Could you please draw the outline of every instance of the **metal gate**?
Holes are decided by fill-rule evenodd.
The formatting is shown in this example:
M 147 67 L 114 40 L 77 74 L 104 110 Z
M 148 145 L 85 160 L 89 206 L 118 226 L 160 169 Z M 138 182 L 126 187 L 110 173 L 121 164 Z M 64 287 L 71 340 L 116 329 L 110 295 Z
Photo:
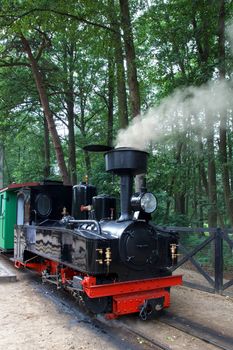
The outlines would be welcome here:
M 196 283 L 188 281 L 183 282 L 186 285 L 198 289 L 214 293 L 233 295 L 233 290 L 228 290 L 233 285 L 233 229 L 207 228 L 198 228 L 172 227 L 162 227 L 170 232 L 177 232 L 180 234 L 179 251 L 180 255 L 177 264 L 171 269 L 174 271 L 188 262 L 192 264 L 196 269 L 204 278 L 207 282 L 207 286 L 200 283 Z M 198 260 L 196 257 L 198 253 L 204 250 L 207 246 L 211 246 L 212 258 L 212 271 L 208 272 Z M 186 238 L 196 234 L 202 235 L 202 239 L 201 243 L 195 245 L 192 249 L 188 249 L 183 242 L 182 236 Z M 226 246 L 230 254 L 230 261 L 232 264 L 228 273 L 228 277 L 224 277 L 224 272 L 225 254 Z

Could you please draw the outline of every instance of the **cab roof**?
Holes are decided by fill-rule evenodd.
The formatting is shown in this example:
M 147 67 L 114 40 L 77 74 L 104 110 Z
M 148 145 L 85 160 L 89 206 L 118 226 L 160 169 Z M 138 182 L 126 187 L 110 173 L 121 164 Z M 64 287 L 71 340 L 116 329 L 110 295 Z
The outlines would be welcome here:
M 33 187 L 38 186 L 42 183 L 38 182 L 26 182 L 24 183 L 14 183 L 10 184 L 7 186 L 1 189 L 0 188 L 0 193 L 8 191 L 13 191 L 19 188 L 26 187 Z

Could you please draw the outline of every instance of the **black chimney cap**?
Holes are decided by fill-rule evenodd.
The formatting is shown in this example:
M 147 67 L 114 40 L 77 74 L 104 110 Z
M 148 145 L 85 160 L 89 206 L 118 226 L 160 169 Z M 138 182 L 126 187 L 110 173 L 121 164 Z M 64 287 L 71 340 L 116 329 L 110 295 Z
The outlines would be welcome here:
M 105 161 L 106 171 L 109 172 L 120 175 L 127 174 L 134 176 L 140 174 L 145 173 L 147 169 L 147 162 L 148 152 L 136 149 L 134 148 L 120 147 L 112 150 L 106 153 L 105 154 Z

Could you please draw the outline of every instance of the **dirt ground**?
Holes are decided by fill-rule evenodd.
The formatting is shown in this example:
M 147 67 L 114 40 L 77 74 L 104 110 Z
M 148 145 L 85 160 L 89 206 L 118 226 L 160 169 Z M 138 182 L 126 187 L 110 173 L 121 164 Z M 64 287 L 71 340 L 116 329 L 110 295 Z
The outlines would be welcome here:
M 111 350 L 120 349 L 119 344 L 114 343 L 113 339 L 108 334 L 104 334 L 90 324 L 84 321 L 82 314 L 75 316 L 67 310 L 61 310 L 53 300 L 39 292 L 38 288 L 30 280 L 25 273 L 17 272 L 17 282 L 10 282 L 0 283 L 0 303 L 1 307 L 0 318 L 0 349 L 9 350 L 50 350 L 54 349 L 59 350 L 83 350 L 88 349 L 93 350 L 106 349 Z M 233 298 L 214 295 L 183 287 L 178 287 L 172 289 L 172 305 L 170 310 L 174 313 L 185 316 L 219 331 L 222 334 L 232 335 L 233 313 Z M 146 322 L 140 321 L 135 317 L 131 317 L 123 318 L 123 321 L 131 326 L 134 325 L 135 330 L 139 329 L 152 338 L 158 339 L 162 342 L 168 344 L 171 349 L 212 350 L 217 349 L 212 346 L 158 322 Z M 124 350 L 130 349 L 130 347 L 125 346 Z M 142 343 L 138 337 L 138 345 Z
M 171 305 L 169 309 L 169 312 L 183 318 L 189 319 L 197 323 L 214 330 L 220 335 L 233 337 L 233 298 L 226 295 L 224 296 L 209 293 L 189 288 L 182 286 L 171 288 Z M 173 350 L 209 350 L 220 349 L 205 342 L 159 322 L 156 321 L 148 323 L 137 321 L 135 323 L 135 328 L 136 328 L 151 338 L 156 338 L 162 343 L 168 344 L 169 347 Z M 186 271 L 182 269 L 179 269 L 178 273 L 182 273 L 184 279 L 188 280 L 192 279 L 201 284 L 202 276 L 201 276 L 193 271 Z M 132 325 L 132 320 L 127 319 L 126 322 Z M 233 350 L 233 342 L 232 344 L 232 350 Z
M 185 287 L 178 288 L 174 288 L 172 292 L 172 302 L 170 310 L 177 314 L 182 315 L 188 318 L 193 318 L 196 322 L 204 324 L 210 328 L 217 330 L 222 334 L 227 334 L 231 336 L 233 335 L 233 297 L 226 294 L 228 290 L 226 290 L 224 296 L 208 293 Z M 201 284 L 202 276 L 194 271 L 187 271 L 183 269 L 179 269 L 182 274 L 184 279 L 190 281 L 192 280 Z M 233 288 L 229 288 L 230 292 Z
M 120 348 L 113 344 L 107 334 L 102 335 L 99 331 L 85 321 L 81 313 L 79 319 L 63 307 L 62 311 L 52 299 L 39 292 L 35 282 L 26 274 L 17 271 L 17 282 L 0 282 L 0 349 L 9 350 L 50 350 L 54 349 L 59 350 L 64 350 L 107 349 L 114 350 Z

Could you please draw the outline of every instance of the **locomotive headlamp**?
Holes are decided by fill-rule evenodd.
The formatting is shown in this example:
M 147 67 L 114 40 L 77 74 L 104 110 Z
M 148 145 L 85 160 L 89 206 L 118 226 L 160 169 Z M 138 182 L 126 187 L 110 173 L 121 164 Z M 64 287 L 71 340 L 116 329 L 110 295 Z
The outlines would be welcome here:
M 157 202 L 156 198 L 152 193 L 148 192 L 144 193 L 135 193 L 131 198 L 131 206 L 134 211 L 143 211 L 147 213 L 151 213 L 154 212 L 157 207 Z

